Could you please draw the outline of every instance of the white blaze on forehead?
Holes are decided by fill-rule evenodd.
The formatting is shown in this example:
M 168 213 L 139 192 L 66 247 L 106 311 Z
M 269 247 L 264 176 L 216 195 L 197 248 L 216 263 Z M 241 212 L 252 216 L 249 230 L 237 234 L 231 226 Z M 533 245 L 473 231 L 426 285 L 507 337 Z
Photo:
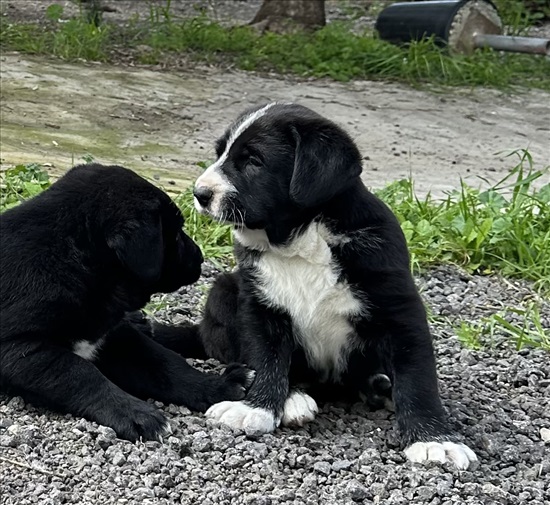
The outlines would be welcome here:
M 256 121 L 260 118 L 265 115 L 268 110 L 277 104 L 277 102 L 273 102 L 254 112 L 244 117 L 239 124 L 233 126 L 224 152 L 222 156 L 226 156 L 235 140 L 245 131 Z
M 195 183 L 195 187 L 201 187 L 210 189 L 214 193 L 208 209 L 210 214 L 215 217 L 221 217 L 221 203 L 223 198 L 227 193 L 236 192 L 236 188 L 220 169 L 227 159 L 230 150 L 236 139 L 256 121 L 260 118 L 265 115 L 268 110 L 276 104 L 276 102 L 269 104 L 254 112 L 246 116 L 236 125 L 232 128 L 224 151 L 218 160 L 207 168 L 203 174 L 199 177 Z M 199 202 L 195 198 L 195 206 L 199 212 L 203 210 Z

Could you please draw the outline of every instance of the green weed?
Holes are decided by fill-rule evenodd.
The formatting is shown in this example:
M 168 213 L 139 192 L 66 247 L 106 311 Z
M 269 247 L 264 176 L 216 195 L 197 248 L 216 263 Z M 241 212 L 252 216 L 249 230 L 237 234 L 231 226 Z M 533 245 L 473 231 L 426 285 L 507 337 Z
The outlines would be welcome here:
M 27 165 L 18 165 L 13 168 L 6 170 L 0 172 L 0 212 L 15 206 L 23 201 L 36 195 L 45 189 L 50 185 L 49 175 L 39 164 L 29 164 Z
M 231 229 L 229 225 L 222 225 L 212 222 L 212 220 L 198 213 L 194 208 L 192 190 L 190 189 L 173 199 L 181 210 L 185 220 L 185 230 L 193 240 L 200 244 L 204 256 L 218 265 L 222 262 L 226 263 L 231 260 L 233 251 L 233 243 Z
M 550 18 L 550 5 L 548 0 L 530 0 L 526 1 L 510 0 L 493 0 L 496 6 L 504 25 L 508 28 L 508 33 L 516 35 L 525 35 L 529 27 L 546 18 Z
M 484 346 L 481 341 L 482 330 L 480 323 L 473 323 L 465 321 L 460 321 L 460 324 L 454 328 L 456 334 L 459 340 L 464 347 L 474 350 L 478 350 L 483 348 Z
M 518 163 L 503 180 L 486 190 L 481 191 L 469 187 L 462 182 L 460 190 L 452 192 L 441 202 L 428 195 L 420 199 L 415 194 L 413 180 L 403 180 L 392 184 L 377 193 L 392 209 L 398 218 L 409 245 L 413 270 L 417 271 L 429 265 L 453 262 L 472 272 L 485 274 L 499 272 L 507 276 L 524 278 L 533 280 L 537 287 L 545 291 L 550 291 L 550 183 L 535 189 L 532 183 L 550 172 L 550 167 L 540 170 L 534 170 L 530 154 L 526 151 L 516 151 L 511 154 L 518 158 Z
M 97 26 L 82 16 L 63 22 L 59 21 L 63 13 L 63 7 L 57 4 L 53 4 L 47 9 L 46 14 L 47 21 L 43 24 L 10 24 L 3 20 L 0 29 L 0 47 L 12 49 L 27 53 L 40 54 L 47 54 L 69 60 L 82 59 L 96 61 L 108 61 L 108 46 L 111 40 L 111 25 L 106 25 Z
M 498 336 L 504 337 L 515 345 L 516 350 L 520 350 L 525 347 L 539 347 L 550 351 L 550 331 L 543 327 L 539 303 L 532 301 L 526 305 L 519 307 L 508 307 L 499 312 L 483 318 L 479 321 L 473 323 L 462 321 L 455 329 L 457 336 L 464 346 L 473 349 L 480 349 L 484 347 L 492 347 Z
M 228 60 L 244 70 L 272 70 L 304 76 L 327 77 L 337 80 L 345 81 L 355 78 L 369 78 L 402 81 L 412 84 L 427 83 L 444 85 L 508 87 L 518 83 L 550 90 L 550 63 L 542 58 L 512 54 L 499 54 L 489 50 L 479 51 L 471 56 L 449 56 L 430 39 L 414 42 L 403 48 L 392 45 L 380 40 L 371 34 L 353 35 L 344 23 L 333 23 L 313 33 L 299 32 L 285 35 L 270 33 L 259 35 L 248 27 L 225 28 L 202 17 L 177 23 L 164 23 L 151 30 L 143 42 L 154 50 L 154 58 L 161 59 L 164 52 L 191 52 L 196 58 L 214 62 L 218 60 Z M 152 54 L 147 54 L 150 63 Z

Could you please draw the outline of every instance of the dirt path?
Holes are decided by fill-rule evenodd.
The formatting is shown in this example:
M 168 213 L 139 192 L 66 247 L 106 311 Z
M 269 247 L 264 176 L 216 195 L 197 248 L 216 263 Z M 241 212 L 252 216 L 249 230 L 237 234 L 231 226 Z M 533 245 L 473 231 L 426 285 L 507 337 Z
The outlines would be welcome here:
M 412 175 L 419 191 L 438 193 L 458 186 L 460 177 L 475 185 L 479 184 L 478 176 L 494 181 L 502 178 L 515 161 L 497 153 L 528 147 L 538 167 L 550 165 L 550 95 L 536 91 L 510 96 L 495 91 L 471 90 L 438 94 L 387 83 L 359 81 L 345 84 L 325 81 L 304 81 L 240 72 L 226 72 L 197 68 L 182 72 L 163 72 L 152 69 L 92 64 L 75 64 L 5 53 L 0 59 L 2 76 L 1 157 L 2 166 L 32 162 L 51 163 L 53 172 L 60 173 L 89 153 L 100 162 L 123 164 L 155 179 L 166 188 L 180 189 L 189 185 L 201 170 L 196 164 L 213 158 L 212 142 L 241 110 L 250 105 L 275 100 L 300 102 L 335 120 L 350 131 L 365 156 L 364 178 L 369 186 L 378 187 L 387 182 Z

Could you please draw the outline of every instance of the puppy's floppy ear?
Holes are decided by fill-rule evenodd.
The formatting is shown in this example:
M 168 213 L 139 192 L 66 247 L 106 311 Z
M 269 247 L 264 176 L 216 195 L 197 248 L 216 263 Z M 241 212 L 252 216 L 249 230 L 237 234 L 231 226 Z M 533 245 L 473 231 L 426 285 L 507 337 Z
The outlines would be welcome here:
M 107 245 L 114 250 L 119 260 L 125 267 L 142 281 L 148 283 L 158 281 L 161 276 L 164 256 L 164 248 L 161 218 L 158 213 L 148 213 L 145 217 L 127 222 L 107 236 Z
M 305 208 L 315 207 L 329 200 L 348 187 L 351 181 L 360 175 L 362 168 L 358 149 L 346 133 L 334 125 L 329 127 L 314 127 L 305 132 L 301 132 L 293 127 L 293 134 L 296 141 L 296 148 L 294 170 L 290 185 L 290 198 L 298 205 Z

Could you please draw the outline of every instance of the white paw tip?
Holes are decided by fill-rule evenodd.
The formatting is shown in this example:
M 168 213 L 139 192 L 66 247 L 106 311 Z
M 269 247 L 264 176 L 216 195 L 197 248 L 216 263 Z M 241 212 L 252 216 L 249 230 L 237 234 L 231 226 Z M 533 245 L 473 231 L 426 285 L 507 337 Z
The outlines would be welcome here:
M 477 461 L 477 458 L 474 452 L 464 444 L 452 442 L 416 442 L 408 447 L 404 452 L 407 458 L 414 463 L 422 463 L 428 461 L 437 461 L 443 463 L 450 461 L 460 470 L 464 470 L 468 468 L 472 462 Z
M 299 391 L 293 391 L 286 400 L 283 411 L 282 424 L 285 426 L 302 426 L 305 424 L 314 420 L 315 416 L 318 412 L 318 407 L 314 399 L 306 393 Z
M 273 432 L 276 428 L 278 424 L 273 413 L 265 409 L 252 407 L 241 401 L 225 401 L 216 404 L 210 407 L 205 414 L 208 419 L 217 424 L 222 424 L 236 430 L 244 430 L 246 434 L 268 433 Z

